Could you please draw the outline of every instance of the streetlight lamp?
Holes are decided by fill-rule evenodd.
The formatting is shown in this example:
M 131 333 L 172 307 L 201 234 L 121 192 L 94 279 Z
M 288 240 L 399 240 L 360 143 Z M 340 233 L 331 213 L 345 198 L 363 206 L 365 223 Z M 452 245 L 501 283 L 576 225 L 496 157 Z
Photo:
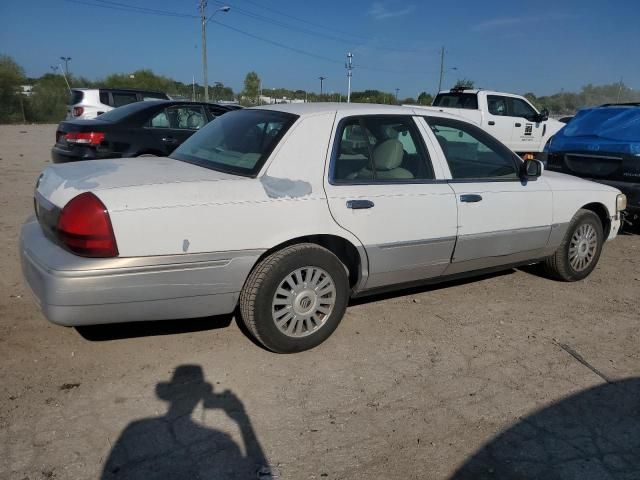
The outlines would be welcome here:
M 206 25 L 217 13 L 222 12 L 226 13 L 230 11 L 231 7 L 229 6 L 223 6 L 217 9 L 207 18 L 205 12 L 207 5 L 207 0 L 200 0 L 201 27 L 202 29 L 202 54 L 203 72 L 204 90 L 205 102 L 209 102 L 208 81 L 207 54 L 206 51 Z
M 319 76 L 320 84 L 320 96 L 324 95 L 323 94 L 323 81 L 328 78 L 324 76 Z
M 68 62 L 72 60 L 72 58 L 70 57 L 61 56 L 60 58 L 65 64 L 65 73 L 67 76 L 69 75 Z

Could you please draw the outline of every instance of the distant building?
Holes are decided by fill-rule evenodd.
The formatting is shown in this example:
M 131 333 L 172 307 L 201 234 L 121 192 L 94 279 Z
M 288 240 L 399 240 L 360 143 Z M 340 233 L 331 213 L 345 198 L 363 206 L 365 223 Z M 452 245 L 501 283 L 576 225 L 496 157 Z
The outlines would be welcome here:
M 260 95 L 259 98 L 259 104 L 276 104 L 305 103 L 305 99 L 290 99 L 285 96 L 280 98 Z
M 26 96 L 31 96 L 33 92 L 33 85 L 21 85 L 21 93 Z

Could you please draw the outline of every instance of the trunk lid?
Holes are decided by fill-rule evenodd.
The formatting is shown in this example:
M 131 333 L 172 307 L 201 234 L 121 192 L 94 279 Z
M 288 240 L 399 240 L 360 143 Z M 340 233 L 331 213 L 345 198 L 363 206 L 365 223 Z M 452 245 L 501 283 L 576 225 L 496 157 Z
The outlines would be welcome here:
M 204 182 L 227 180 L 243 180 L 244 177 L 223 173 L 165 157 L 143 157 L 145 158 L 100 160 L 77 162 L 50 166 L 45 169 L 38 180 L 36 199 L 40 196 L 51 204 L 61 208 L 71 199 L 78 195 L 87 191 L 97 192 L 99 198 L 101 191 L 109 191 L 131 187 L 181 183 Z

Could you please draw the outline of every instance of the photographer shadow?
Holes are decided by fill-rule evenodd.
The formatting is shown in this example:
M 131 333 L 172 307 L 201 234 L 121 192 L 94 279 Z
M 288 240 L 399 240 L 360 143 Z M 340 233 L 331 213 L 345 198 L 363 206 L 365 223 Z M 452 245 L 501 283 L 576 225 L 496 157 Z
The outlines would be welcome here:
M 214 393 L 212 385 L 205 381 L 202 369 L 199 365 L 181 365 L 176 368 L 170 382 L 161 382 L 156 385 L 156 395 L 169 403 L 168 410 L 164 416 L 147 418 L 134 421 L 127 426 L 114 445 L 104 466 L 101 479 L 129 479 L 133 480 L 174 479 L 248 479 L 273 480 L 266 458 L 241 401 L 231 392 Z M 243 441 L 245 454 L 227 433 L 195 423 L 191 415 L 201 401 L 205 409 L 221 409 L 238 425 Z

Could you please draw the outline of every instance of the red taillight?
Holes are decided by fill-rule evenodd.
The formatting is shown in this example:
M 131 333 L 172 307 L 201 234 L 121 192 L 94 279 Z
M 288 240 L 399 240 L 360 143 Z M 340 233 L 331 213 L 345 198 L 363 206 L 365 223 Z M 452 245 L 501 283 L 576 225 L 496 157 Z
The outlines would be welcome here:
M 63 209 L 58 220 L 57 230 L 60 241 L 70 250 L 79 255 L 87 257 L 114 257 L 118 255 L 117 247 L 109 215 L 103 203 L 92 193 L 86 192 L 72 199 Z
M 65 139 L 68 143 L 82 144 L 91 145 L 98 145 L 103 142 L 105 138 L 105 134 L 101 132 L 70 132 L 66 134 Z
M 73 116 L 77 117 L 82 115 L 84 112 L 84 108 L 82 107 L 74 107 L 73 110 Z

